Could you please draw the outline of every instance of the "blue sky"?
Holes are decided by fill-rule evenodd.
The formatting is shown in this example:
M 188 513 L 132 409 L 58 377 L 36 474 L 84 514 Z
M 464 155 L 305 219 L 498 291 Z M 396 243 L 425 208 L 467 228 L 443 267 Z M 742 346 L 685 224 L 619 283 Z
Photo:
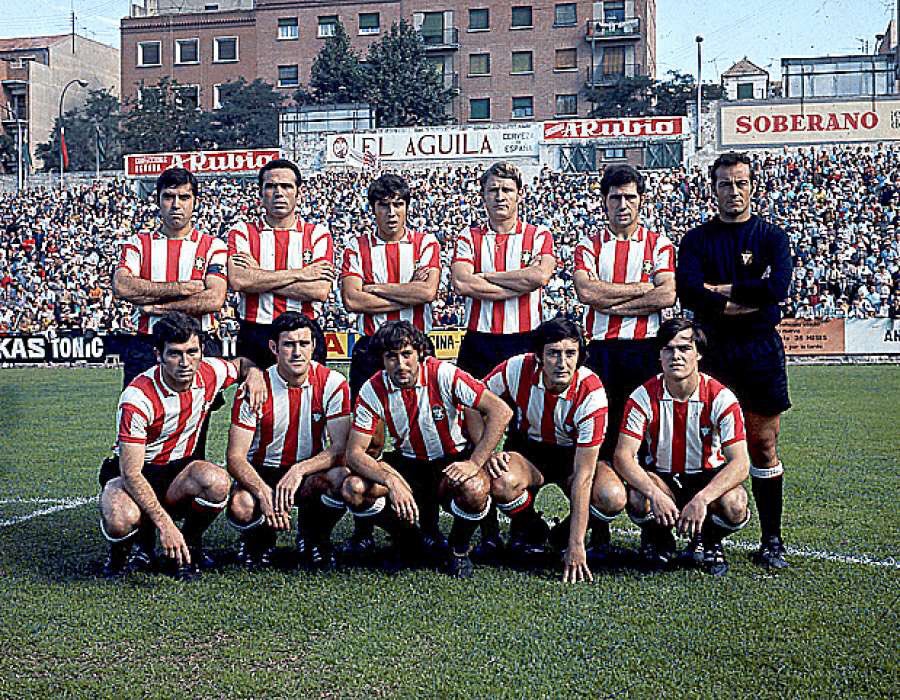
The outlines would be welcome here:
M 863 45 L 860 39 L 873 43 L 875 34 L 883 33 L 896 7 L 895 0 L 751 0 L 741 3 L 730 0 L 657 0 L 657 73 L 663 77 L 671 69 L 694 73 L 696 69 L 696 34 L 703 35 L 704 81 L 718 79 L 719 74 L 745 55 L 753 62 L 770 71 L 773 78 L 778 77 L 780 57 L 858 53 Z M 63 33 L 69 30 L 69 13 L 74 6 L 78 33 L 118 47 L 118 19 L 128 14 L 129 0 L 44 0 L 37 2 L 18 0 L 0 0 L 0 37 Z

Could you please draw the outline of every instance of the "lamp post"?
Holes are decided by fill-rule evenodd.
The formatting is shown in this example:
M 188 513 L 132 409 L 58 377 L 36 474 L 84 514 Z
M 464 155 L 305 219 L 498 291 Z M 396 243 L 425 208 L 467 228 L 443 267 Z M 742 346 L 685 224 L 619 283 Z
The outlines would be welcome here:
M 701 47 L 703 40 L 702 35 L 697 35 L 695 39 L 697 46 L 697 83 L 696 106 L 696 150 L 699 151 L 702 145 L 701 132 L 701 118 L 702 96 L 702 83 L 701 79 L 702 61 L 702 52 Z
M 77 83 L 80 87 L 84 88 L 88 86 L 88 82 L 81 79 L 71 79 L 64 87 L 61 93 L 58 107 L 59 151 L 60 181 L 60 189 L 62 189 L 64 184 L 64 167 L 63 146 L 64 138 L 63 115 L 63 106 L 65 95 L 69 87 Z

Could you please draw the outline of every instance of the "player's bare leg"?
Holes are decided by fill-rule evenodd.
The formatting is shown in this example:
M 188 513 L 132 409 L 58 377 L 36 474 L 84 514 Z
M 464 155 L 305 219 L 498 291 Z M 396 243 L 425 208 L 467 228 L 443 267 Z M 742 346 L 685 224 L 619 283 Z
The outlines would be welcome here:
M 641 543 L 639 555 L 644 564 L 652 569 L 658 569 L 667 566 L 674 556 L 676 546 L 674 536 L 670 527 L 665 527 L 656 523 L 651 508 L 649 499 L 634 489 L 628 489 L 627 512 L 632 521 L 641 528 Z M 667 495 L 674 500 L 675 496 L 667 484 L 655 474 L 649 472 L 648 477 Z
M 518 557 L 525 557 L 539 555 L 545 552 L 544 546 L 549 535 L 549 528 L 534 506 L 534 500 L 539 490 L 544 484 L 544 477 L 534 464 L 517 452 L 508 452 L 509 459 L 508 469 L 499 476 L 491 479 L 491 493 L 499 510 L 510 518 L 510 534 L 509 549 L 511 554 Z
M 109 553 L 102 570 L 103 576 L 107 578 L 117 578 L 130 570 L 129 560 L 133 542 L 137 535 L 142 519 L 142 514 L 138 506 L 124 488 L 124 483 L 122 477 L 116 477 L 108 482 L 104 487 L 100 497 L 101 520 L 100 525 L 103 536 L 109 543 Z
M 341 487 L 350 472 L 345 466 L 337 466 L 323 473 L 314 474 L 304 479 L 297 494 L 296 501 L 298 509 L 297 542 L 298 554 L 308 566 L 314 569 L 327 570 L 333 568 L 335 564 L 334 554 L 331 544 L 331 534 L 335 526 L 347 509 L 341 494 Z
M 624 484 L 606 461 L 602 460 L 598 462 L 591 491 L 589 518 L 588 527 L 591 531 L 590 547 L 587 553 L 589 561 L 598 564 L 611 563 L 623 553 L 611 545 L 610 524 L 625 508 L 627 501 L 627 493 Z
M 453 525 L 448 539 L 450 551 L 444 569 L 448 574 L 457 578 L 469 578 L 475 573 L 469 556 L 471 549 L 471 540 L 480 523 L 484 519 L 491 507 L 491 482 L 486 472 L 482 470 L 461 483 L 451 484 L 447 477 L 443 478 L 439 486 L 438 496 L 442 502 L 449 502 L 449 509 L 453 516 Z

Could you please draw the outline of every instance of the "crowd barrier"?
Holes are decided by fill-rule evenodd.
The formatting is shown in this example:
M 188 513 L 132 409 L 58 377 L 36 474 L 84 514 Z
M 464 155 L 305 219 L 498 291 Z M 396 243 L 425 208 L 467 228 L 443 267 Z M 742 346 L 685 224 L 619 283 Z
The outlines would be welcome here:
M 897 355 L 900 360 L 900 320 L 880 319 L 838 319 L 824 320 L 786 319 L 778 327 L 789 356 Z M 120 334 L 64 336 L 22 335 L 0 334 L 0 364 L 65 364 L 69 363 L 114 364 L 121 358 L 126 336 Z M 359 333 L 351 332 L 326 331 L 325 335 L 329 361 L 349 361 Z M 457 329 L 440 329 L 430 333 L 438 357 L 442 359 L 456 359 L 465 330 Z M 234 356 L 236 339 L 227 336 L 223 341 L 225 356 Z

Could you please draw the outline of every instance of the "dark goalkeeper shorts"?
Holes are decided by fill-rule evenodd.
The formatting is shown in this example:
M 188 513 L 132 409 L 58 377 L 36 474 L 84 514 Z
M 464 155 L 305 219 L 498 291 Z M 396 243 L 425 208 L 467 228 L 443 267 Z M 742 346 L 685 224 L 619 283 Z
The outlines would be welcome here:
M 506 452 L 516 452 L 533 464 L 545 479 L 545 483 L 557 484 L 567 497 L 569 493 L 567 487 L 568 482 L 574 472 L 574 461 L 576 449 L 574 446 L 563 446 L 535 441 L 516 433 L 510 433 L 503 448 Z
M 160 503 L 165 505 L 165 496 L 174 479 L 192 462 L 197 460 L 193 456 L 169 462 L 163 465 L 145 464 L 142 473 L 149 483 Z M 102 489 L 112 479 L 121 476 L 119 456 L 112 456 L 103 461 L 99 475 L 99 482 Z
M 720 470 L 705 470 L 701 472 L 686 474 L 672 474 L 667 472 L 653 471 L 672 491 L 676 505 L 680 511 L 704 488 L 710 483 Z
M 512 357 L 532 350 L 534 332 L 507 334 L 494 334 L 472 331 L 467 331 L 462 339 L 456 365 L 477 379 L 482 379 L 498 365 Z

